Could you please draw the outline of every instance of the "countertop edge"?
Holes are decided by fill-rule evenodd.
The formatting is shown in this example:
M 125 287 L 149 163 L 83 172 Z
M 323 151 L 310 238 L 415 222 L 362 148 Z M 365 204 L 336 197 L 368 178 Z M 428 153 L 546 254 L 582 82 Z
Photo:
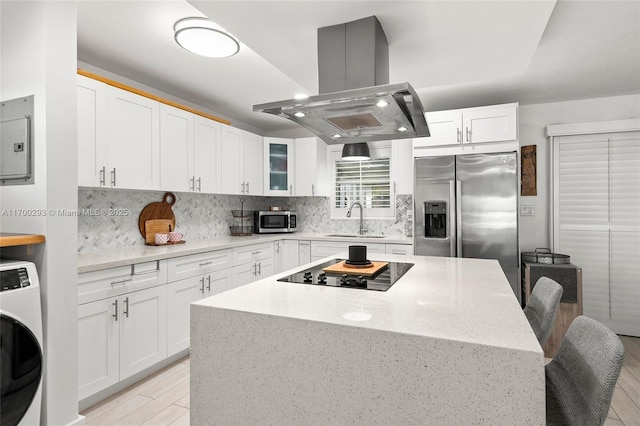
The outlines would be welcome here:
M 40 234 L 33 234 L 11 233 L 0 233 L 0 247 L 8 247 L 24 245 L 29 245 L 40 244 L 45 243 L 45 236 Z
M 294 234 L 268 234 L 239 237 L 226 236 L 217 239 L 199 240 L 187 240 L 185 244 L 161 246 L 150 246 L 142 245 L 125 248 L 120 248 L 90 251 L 78 253 L 78 273 L 86 273 L 144 262 L 160 260 L 202 253 L 282 240 L 302 240 L 325 241 L 377 244 L 392 244 L 413 245 L 413 237 L 393 235 L 382 238 L 352 237 L 334 237 L 319 233 L 296 233 Z

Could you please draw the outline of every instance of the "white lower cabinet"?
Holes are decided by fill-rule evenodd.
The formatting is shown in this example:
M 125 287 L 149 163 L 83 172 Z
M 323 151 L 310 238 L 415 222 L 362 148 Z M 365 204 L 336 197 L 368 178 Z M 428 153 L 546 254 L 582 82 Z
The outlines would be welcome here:
M 122 296 L 122 312 L 118 319 L 120 323 L 120 376 L 121 380 L 132 375 L 165 359 L 167 355 L 167 289 L 166 285 L 131 293 Z
M 83 399 L 118 382 L 120 378 L 119 369 L 119 324 L 115 319 L 117 298 L 110 298 L 84 304 L 78 306 L 79 357 L 78 362 L 79 388 L 79 399 Z
M 168 342 L 167 355 L 170 356 L 190 347 L 190 304 L 201 299 L 227 290 L 231 288 L 231 280 L 232 276 L 230 267 L 222 270 L 169 283 L 168 286 Z
M 119 296 L 82 304 L 78 308 L 79 350 L 79 398 L 83 399 L 167 358 L 167 293 L 166 284 L 147 289 L 123 294 Z
M 299 244 L 299 265 L 303 265 L 311 262 L 311 242 L 308 240 L 302 240 L 298 242 Z
M 190 327 L 190 304 L 198 300 L 227 290 L 231 288 L 232 270 L 232 253 L 231 249 L 226 249 L 168 259 L 168 290 L 169 294 L 168 305 L 168 357 L 190 347 L 189 331 Z
M 274 259 L 275 269 L 274 273 L 278 273 L 284 271 L 298 267 L 300 265 L 299 246 L 299 241 L 295 240 L 281 240 L 275 242 L 275 250 Z
M 274 255 L 274 242 L 269 242 L 240 247 L 232 249 L 233 264 L 232 275 L 232 287 L 238 287 L 271 275 L 275 274 Z
M 239 265 L 233 267 L 232 278 L 232 286 L 235 288 L 272 275 L 275 273 L 273 256 Z

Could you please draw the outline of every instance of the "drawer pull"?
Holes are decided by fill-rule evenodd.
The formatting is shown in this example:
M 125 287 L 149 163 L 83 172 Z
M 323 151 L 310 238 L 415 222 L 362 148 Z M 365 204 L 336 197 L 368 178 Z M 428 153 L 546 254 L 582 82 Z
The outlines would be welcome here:
M 214 262 L 212 261 L 207 261 L 209 262 L 204 262 L 199 264 L 200 267 L 206 266 L 211 264 Z
M 116 281 L 112 281 L 111 283 L 112 287 L 114 285 L 121 284 L 125 284 L 132 281 L 132 278 L 127 278 L 122 280 Z
M 136 276 L 150 274 L 159 272 L 160 270 L 158 267 L 157 269 L 146 271 L 136 272 L 131 275 L 134 275 Z
M 252 252 L 252 255 L 256 255 L 261 253 L 261 251 L 255 251 L 257 252 Z
M 156 269 L 151 270 L 147 271 L 135 272 L 135 265 L 132 265 L 132 269 L 131 274 L 133 276 L 138 275 L 142 275 L 156 273 L 160 271 L 160 265 L 159 261 L 156 261 Z

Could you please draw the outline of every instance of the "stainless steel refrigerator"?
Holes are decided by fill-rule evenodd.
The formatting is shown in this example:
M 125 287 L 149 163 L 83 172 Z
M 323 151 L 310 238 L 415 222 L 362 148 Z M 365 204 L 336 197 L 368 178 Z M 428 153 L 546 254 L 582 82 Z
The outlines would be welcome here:
M 512 287 L 516 297 L 520 297 L 518 278 L 518 226 L 517 197 L 518 181 L 516 152 L 480 154 L 415 158 L 414 215 L 415 226 L 414 235 L 414 250 L 417 255 L 497 259 Z

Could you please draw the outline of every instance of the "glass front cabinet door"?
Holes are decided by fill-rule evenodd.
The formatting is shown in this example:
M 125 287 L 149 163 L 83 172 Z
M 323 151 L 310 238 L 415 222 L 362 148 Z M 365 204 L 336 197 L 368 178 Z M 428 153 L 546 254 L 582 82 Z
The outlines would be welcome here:
M 293 152 L 293 139 L 264 137 L 264 151 L 265 163 L 264 167 L 265 173 L 265 180 L 264 195 L 273 196 L 290 196 L 294 195 L 293 168 L 292 162 L 294 157 Z

